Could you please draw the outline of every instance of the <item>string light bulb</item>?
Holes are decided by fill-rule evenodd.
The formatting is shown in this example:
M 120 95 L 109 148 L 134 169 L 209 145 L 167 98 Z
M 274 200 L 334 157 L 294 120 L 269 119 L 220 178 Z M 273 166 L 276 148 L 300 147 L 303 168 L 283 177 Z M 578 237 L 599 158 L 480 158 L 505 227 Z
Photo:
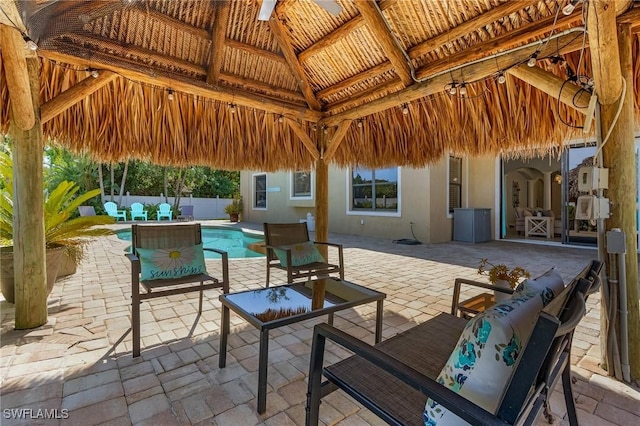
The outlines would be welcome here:
M 402 108 L 402 111 L 403 115 L 407 115 L 409 114 L 409 110 L 407 104 L 404 104 Z
M 363 127 L 363 123 L 362 120 L 358 120 L 357 125 L 358 128 L 362 128 Z
M 99 74 L 98 70 L 90 68 L 89 71 L 91 75 L 93 78 L 97 78 L 99 75 Z
M 328 133 L 328 128 L 329 127 L 325 126 L 323 128 L 323 133 L 326 134 Z
M 568 16 L 572 14 L 576 7 L 579 2 L 579 0 L 569 0 L 569 2 L 563 7 L 562 12 L 564 15 Z
M 449 89 L 449 94 L 451 95 L 455 95 L 457 92 L 457 88 L 455 83 L 452 83 Z
M 35 51 L 38 49 L 38 45 L 25 33 L 22 33 L 23 40 L 24 40 L 27 46 L 30 50 Z
M 232 103 L 233 104 L 230 104 L 229 110 L 231 114 L 235 114 L 236 112 L 236 105 Z
M 535 67 L 537 63 L 537 59 L 538 53 L 537 51 L 533 53 L 527 62 L 528 67 Z
M 467 89 L 465 83 L 461 84 L 458 90 L 458 93 L 462 96 L 466 95 L 467 93 Z
M 497 80 L 499 84 L 505 84 L 506 82 L 506 77 L 503 72 L 500 72 L 498 75 Z
M 174 99 L 174 93 L 172 89 L 170 89 L 168 90 L 168 94 L 167 96 L 168 100 L 173 101 Z
M 284 118 L 281 114 L 278 118 L 278 122 L 281 123 L 285 122 L 284 121 Z

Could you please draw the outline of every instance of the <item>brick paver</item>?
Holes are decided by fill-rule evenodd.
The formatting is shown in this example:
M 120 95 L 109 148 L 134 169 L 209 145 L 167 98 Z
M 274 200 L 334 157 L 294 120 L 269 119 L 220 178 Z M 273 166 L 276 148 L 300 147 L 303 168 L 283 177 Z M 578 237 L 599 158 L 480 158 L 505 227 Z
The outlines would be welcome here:
M 220 317 L 219 291 L 209 291 L 205 298 L 204 312 L 196 324 L 198 294 L 170 296 L 143 303 L 141 310 L 142 357 L 131 358 L 129 261 L 123 255 L 128 243 L 111 236 L 98 239 L 91 244 L 88 256 L 75 275 L 59 280 L 49 298 L 49 323 L 35 330 L 13 331 L 14 307 L 1 299 L 0 374 L 2 409 L 69 409 L 69 417 L 42 424 L 131 424 L 304 425 L 306 383 L 313 326 L 325 318 L 314 319 L 271 331 L 267 410 L 262 416 L 256 413 L 258 338 L 257 330 L 232 313 L 226 369 L 218 369 Z M 476 271 L 480 258 L 525 267 L 535 276 L 555 265 L 567 281 L 598 254 L 592 249 L 496 242 L 479 244 L 451 243 L 410 246 L 397 245 L 388 240 L 332 234 L 330 240 L 344 244 L 346 279 L 386 293 L 382 338 L 388 338 L 449 309 L 454 277 L 479 278 Z M 598 365 L 600 357 L 599 328 L 600 302 L 597 294 L 589 298 L 587 314 L 576 330 L 572 359 L 575 394 L 581 425 L 640 424 L 640 393 L 638 388 L 611 379 Z M 340 390 L 326 397 L 321 408 L 321 420 L 327 424 L 350 425 L 379 425 L 383 422 Z M 230 259 L 231 292 L 264 287 L 265 276 L 264 258 Z M 335 325 L 372 344 L 376 308 L 369 305 L 336 313 Z M 556 424 L 567 425 L 563 396 L 557 388 L 550 401 Z M 329 345 L 326 360 L 332 363 L 349 355 L 344 349 Z M 210 272 L 219 271 L 219 260 L 206 260 Z M 3 419 L 3 424 L 27 424 L 23 421 Z M 258 230 L 261 226 L 243 223 L 235 225 Z M 272 283 L 285 279 L 275 271 Z

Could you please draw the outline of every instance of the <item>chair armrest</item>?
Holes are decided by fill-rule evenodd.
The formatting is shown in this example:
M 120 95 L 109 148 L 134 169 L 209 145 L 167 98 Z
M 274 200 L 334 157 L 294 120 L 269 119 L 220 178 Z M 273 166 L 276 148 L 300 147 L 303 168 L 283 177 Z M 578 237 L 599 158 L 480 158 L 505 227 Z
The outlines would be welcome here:
M 124 255 L 130 260 L 132 269 L 132 273 L 140 274 L 140 261 L 138 257 L 134 254 L 132 253 L 128 253 Z
M 314 331 L 309 375 L 308 396 L 310 402 L 322 395 L 321 383 L 325 343 L 327 339 L 345 348 L 398 378 L 408 385 L 420 391 L 464 420 L 472 424 L 487 425 L 503 425 L 508 424 L 499 418 L 430 378 L 424 375 L 395 358 L 364 342 L 328 324 L 319 324 L 314 327 Z M 307 409 L 307 425 L 317 424 L 317 413 L 308 402 Z
M 515 290 L 497 286 L 483 282 L 475 281 L 463 278 L 455 278 L 451 309 L 451 314 L 455 316 L 459 304 L 460 294 L 462 284 L 485 289 L 490 290 L 496 291 L 508 294 L 513 294 Z
M 343 245 L 338 243 L 323 242 L 315 241 L 312 243 L 316 244 L 330 246 L 341 248 L 343 247 Z
M 215 252 L 221 255 L 222 265 L 222 277 L 223 293 L 226 294 L 229 292 L 229 284 L 228 261 L 228 254 L 226 251 L 214 248 L 203 248 L 203 250 Z

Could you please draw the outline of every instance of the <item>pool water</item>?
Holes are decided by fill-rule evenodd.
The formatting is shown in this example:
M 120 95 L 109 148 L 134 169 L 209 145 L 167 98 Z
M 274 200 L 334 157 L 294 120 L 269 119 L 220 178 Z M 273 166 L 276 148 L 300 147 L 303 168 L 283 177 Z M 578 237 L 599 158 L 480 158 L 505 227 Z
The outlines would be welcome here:
M 240 258 L 263 257 L 264 255 L 248 248 L 250 244 L 263 242 L 264 239 L 244 232 L 239 230 L 213 227 L 206 227 L 202 226 L 202 232 L 203 248 L 214 248 L 223 250 L 227 252 L 229 258 Z M 120 240 L 131 241 L 131 230 L 122 230 L 115 232 Z M 205 250 L 205 258 L 213 259 L 222 257 L 217 253 Z M 129 246 L 126 251 L 130 250 Z

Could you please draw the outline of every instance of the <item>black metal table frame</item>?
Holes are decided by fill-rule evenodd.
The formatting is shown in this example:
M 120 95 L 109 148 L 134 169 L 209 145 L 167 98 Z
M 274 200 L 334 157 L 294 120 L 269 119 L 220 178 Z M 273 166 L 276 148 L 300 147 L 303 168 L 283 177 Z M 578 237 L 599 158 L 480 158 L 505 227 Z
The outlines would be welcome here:
M 333 324 L 333 314 L 338 311 L 373 302 L 377 302 L 376 313 L 375 344 L 379 343 L 381 339 L 383 308 L 383 303 L 386 294 L 346 281 L 352 285 L 364 288 L 368 291 L 378 293 L 360 300 L 332 306 L 266 322 L 261 321 L 238 305 L 228 300 L 227 296 L 239 293 L 230 293 L 219 297 L 222 304 L 222 321 L 219 356 L 219 368 L 226 367 L 227 339 L 230 332 L 230 309 L 255 327 L 260 330 L 257 409 L 259 414 L 263 414 L 266 410 L 266 399 L 269 335 L 269 330 L 324 315 L 329 315 L 329 324 Z M 256 290 L 247 290 L 248 293 Z M 295 284 L 286 284 L 290 286 Z

